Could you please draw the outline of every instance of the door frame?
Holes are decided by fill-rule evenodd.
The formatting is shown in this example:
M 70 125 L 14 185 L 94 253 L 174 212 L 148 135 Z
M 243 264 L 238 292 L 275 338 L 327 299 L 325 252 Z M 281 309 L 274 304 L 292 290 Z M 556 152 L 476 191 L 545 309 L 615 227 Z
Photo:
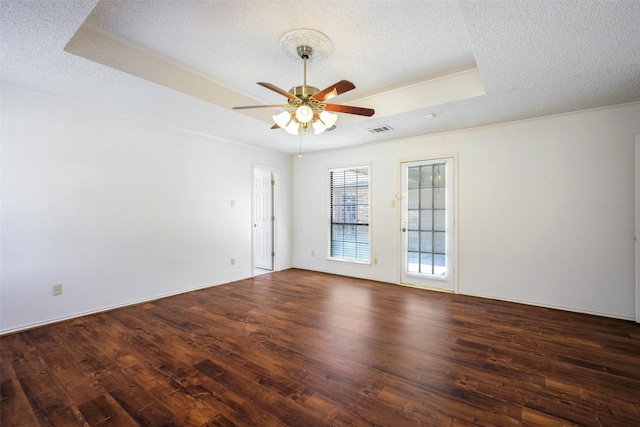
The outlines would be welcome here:
M 255 262 L 256 240 L 254 225 L 256 220 L 255 215 L 256 208 L 255 203 L 256 188 L 255 187 L 255 170 L 260 169 L 271 172 L 273 181 L 271 202 L 273 215 L 275 219 L 272 222 L 272 251 L 274 254 L 272 261 L 272 272 L 278 271 L 277 266 L 278 253 L 277 248 L 278 215 L 277 202 L 278 199 L 277 194 L 279 175 L 279 170 L 278 168 L 261 164 L 252 164 L 251 173 L 251 221 L 250 225 L 251 233 L 251 277 L 255 277 Z
M 640 323 L 640 241 L 639 243 L 640 237 L 640 135 L 635 136 L 635 237 L 634 235 L 635 243 L 635 298 L 636 302 L 635 317 L 635 322 Z
M 453 234 L 453 257 L 452 276 L 453 294 L 459 293 L 459 221 L 458 217 L 459 203 L 459 167 L 458 152 L 453 153 L 433 154 L 428 154 L 406 158 L 398 159 L 397 164 L 397 187 L 398 191 L 395 196 L 395 204 L 397 211 L 397 247 L 398 261 L 397 282 L 400 285 L 413 286 L 402 282 L 402 269 L 404 269 L 403 261 L 404 257 L 402 239 L 404 238 L 402 230 L 403 223 L 402 200 L 407 195 L 402 192 L 402 181 L 403 163 L 424 162 L 434 162 L 440 160 L 451 159 L 453 166 L 453 181 L 452 185 L 453 193 L 452 201 L 453 205 L 453 222 L 452 226 Z M 420 286 L 415 286 L 422 289 L 435 290 L 446 292 L 450 291 Z

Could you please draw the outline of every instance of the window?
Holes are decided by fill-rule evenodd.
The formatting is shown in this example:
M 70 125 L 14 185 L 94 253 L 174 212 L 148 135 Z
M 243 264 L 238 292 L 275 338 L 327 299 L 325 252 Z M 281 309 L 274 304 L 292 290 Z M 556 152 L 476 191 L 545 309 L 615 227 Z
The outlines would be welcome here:
M 353 262 L 370 263 L 369 198 L 369 187 L 370 179 L 368 166 L 334 169 L 329 170 L 330 196 L 329 253 L 330 258 Z

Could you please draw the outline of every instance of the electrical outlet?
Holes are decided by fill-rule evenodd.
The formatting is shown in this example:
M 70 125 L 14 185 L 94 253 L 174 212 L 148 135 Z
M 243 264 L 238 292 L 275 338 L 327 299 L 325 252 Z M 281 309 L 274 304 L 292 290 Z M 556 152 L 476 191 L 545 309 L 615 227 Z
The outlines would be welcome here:
M 231 258 L 231 265 L 235 265 L 235 258 Z
M 231 200 L 231 207 L 235 207 L 235 200 Z
M 373 259 L 373 264 L 378 264 L 378 259 L 379 258 L 375 257 Z
M 396 208 L 396 200 L 392 200 L 391 202 L 391 206 L 392 208 Z
M 314 257 L 315 257 L 315 252 L 313 249 L 311 252 L 311 256 Z
M 62 294 L 62 284 L 56 284 L 52 286 L 52 294 L 53 296 L 57 296 Z

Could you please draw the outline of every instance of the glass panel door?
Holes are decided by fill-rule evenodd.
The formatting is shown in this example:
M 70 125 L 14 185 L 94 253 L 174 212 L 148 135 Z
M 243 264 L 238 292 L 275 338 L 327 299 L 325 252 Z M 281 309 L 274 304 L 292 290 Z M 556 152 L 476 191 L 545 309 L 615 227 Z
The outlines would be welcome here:
M 418 286 L 448 290 L 453 290 L 454 243 L 453 228 L 453 158 L 435 160 L 401 163 L 401 188 L 402 195 L 401 206 L 402 212 L 401 235 L 403 256 L 401 277 L 402 283 Z

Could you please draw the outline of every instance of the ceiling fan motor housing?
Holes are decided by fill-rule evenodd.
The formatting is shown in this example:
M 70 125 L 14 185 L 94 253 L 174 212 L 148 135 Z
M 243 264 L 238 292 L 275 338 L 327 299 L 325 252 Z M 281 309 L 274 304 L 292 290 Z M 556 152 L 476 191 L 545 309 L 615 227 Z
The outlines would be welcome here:
M 319 89 L 315 87 L 306 85 L 302 85 L 300 86 L 296 86 L 290 89 L 289 92 L 290 93 L 304 100 L 304 99 L 312 96 L 316 93 L 319 92 Z
M 319 92 L 319 89 L 315 87 L 306 85 L 301 86 L 297 86 L 292 88 L 289 92 L 297 97 L 301 101 L 301 103 L 297 100 L 289 100 L 289 104 L 293 107 L 297 108 L 301 105 L 305 105 L 310 107 L 316 115 L 325 110 L 325 104 L 311 97 L 315 94 Z

